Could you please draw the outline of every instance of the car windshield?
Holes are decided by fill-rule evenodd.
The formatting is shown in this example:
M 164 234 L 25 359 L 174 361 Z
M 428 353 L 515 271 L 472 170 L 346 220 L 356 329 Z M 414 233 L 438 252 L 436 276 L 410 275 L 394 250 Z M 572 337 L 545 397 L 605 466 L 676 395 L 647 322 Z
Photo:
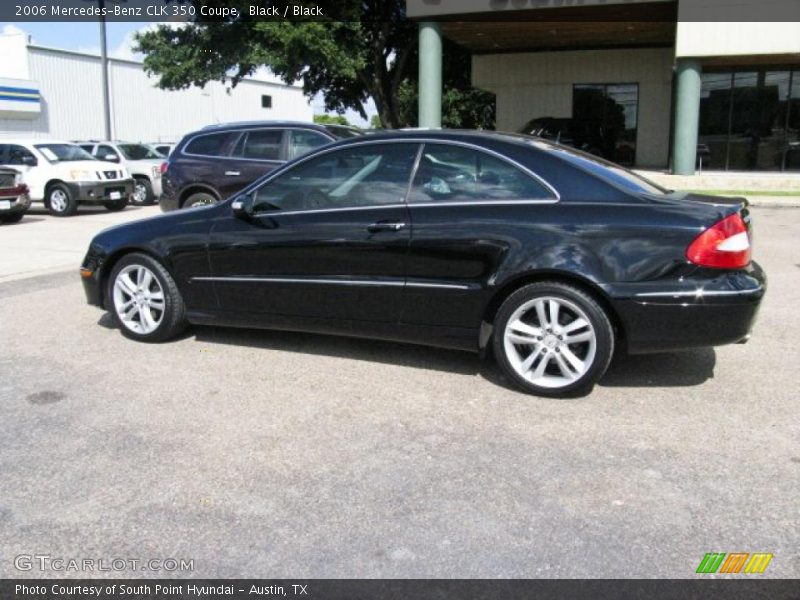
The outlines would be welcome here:
M 558 155 L 568 162 L 605 180 L 622 187 L 629 191 L 657 195 L 664 195 L 672 192 L 634 172 L 613 163 L 583 152 L 562 146 L 538 141 L 530 141 L 530 143 L 541 149 Z
M 56 144 L 38 144 L 34 146 L 50 163 L 61 162 L 67 162 L 88 160 L 92 161 L 96 159 L 80 147 L 74 144 L 58 143 Z
M 164 157 L 154 149 L 143 144 L 118 144 L 117 147 L 124 157 L 129 160 L 159 159 Z

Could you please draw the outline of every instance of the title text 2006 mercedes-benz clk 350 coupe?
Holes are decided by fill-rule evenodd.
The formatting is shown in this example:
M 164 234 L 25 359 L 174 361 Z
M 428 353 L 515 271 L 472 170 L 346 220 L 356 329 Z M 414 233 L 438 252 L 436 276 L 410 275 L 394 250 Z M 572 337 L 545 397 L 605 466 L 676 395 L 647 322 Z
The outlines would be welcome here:
M 322 148 L 288 164 L 217 205 L 155 217 L 106 230 L 93 239 L 80 271 L 89 303 L 108 308 L 125 336 L 142 341 L 164 341 L 174 336 L 188 323 L 295 330 L 369 337 L 478 351 L 489 347 L 507 376 L 524 390 L 549 397 L 585 393 L 605 373 L 616 347 L 635 353 L 678 350 L 746 341 L 765 290 L 765 274 L 751 259 L 751 223 L 746 201 L 667 191 L 615 165 L 570 149 L 525 136 L 484 132 L 402 131 L 346 140 Z

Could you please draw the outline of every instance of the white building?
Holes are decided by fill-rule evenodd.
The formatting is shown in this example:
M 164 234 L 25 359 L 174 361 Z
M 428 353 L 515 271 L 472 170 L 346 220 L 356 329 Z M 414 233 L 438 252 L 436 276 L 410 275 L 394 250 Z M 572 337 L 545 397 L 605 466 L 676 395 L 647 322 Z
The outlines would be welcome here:
M 168 91 L 157 89 L 155 79 L 147 77 L 141 62 L 109 58 L 110 113 L 112 138 L 148 142 L 176 142 L 186 133 L 214 123 L 245 120 L 281 120 L 312 121 L 313 108 L 299 86 L 287 86 L 276 79 L 262 78 L 245 79 L 235 88 L 228 90 L 225 85 L 215 82 L 181 91 Z M 96 55 L 33 45 L 25 33 L 0 34 L 0 116 L 0 137 L 21 136 L 48 137 L 62 139 L 103 139 L 104 133 L 102 70 L 100 57 Z

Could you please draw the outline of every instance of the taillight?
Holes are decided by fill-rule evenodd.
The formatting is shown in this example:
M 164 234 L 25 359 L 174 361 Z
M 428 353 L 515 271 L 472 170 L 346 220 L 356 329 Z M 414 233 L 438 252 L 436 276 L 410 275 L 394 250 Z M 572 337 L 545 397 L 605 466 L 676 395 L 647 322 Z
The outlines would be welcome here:
M 166 173 L 169 167 L 169 163 L 167 160 L 160 165 L 160 171 L 162 175 Z
M 690 262 L 703 267 L 730 269 L 744 268 L 751 262 L 751 245 L 747 227 L 739 214 L 735 213 L 718 222 L 698 236 L 687 249 L 686 256 Z

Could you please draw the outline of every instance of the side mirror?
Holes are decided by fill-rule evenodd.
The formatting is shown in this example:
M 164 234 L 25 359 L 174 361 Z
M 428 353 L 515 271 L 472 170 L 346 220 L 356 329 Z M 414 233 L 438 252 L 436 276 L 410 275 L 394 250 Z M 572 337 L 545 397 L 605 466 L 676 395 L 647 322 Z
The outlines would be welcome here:
M 37 159 L 33 156 L 28 155 L 24 155 L 21 159 L 22 164 L 26 166 L 36 166 L 39 164 L 38 163 Z
M 117 155 L 113 154 L 107 154 L 103 156 L 102 160 L 112 162 L 119 162 L 119 158 Z
M 251 218 L 254 213 L 254 203 L 252 195 L 242 195 L 235 198 L 232 203 L 231 206 L 234 216 L 241 219 L 248 220 Z

